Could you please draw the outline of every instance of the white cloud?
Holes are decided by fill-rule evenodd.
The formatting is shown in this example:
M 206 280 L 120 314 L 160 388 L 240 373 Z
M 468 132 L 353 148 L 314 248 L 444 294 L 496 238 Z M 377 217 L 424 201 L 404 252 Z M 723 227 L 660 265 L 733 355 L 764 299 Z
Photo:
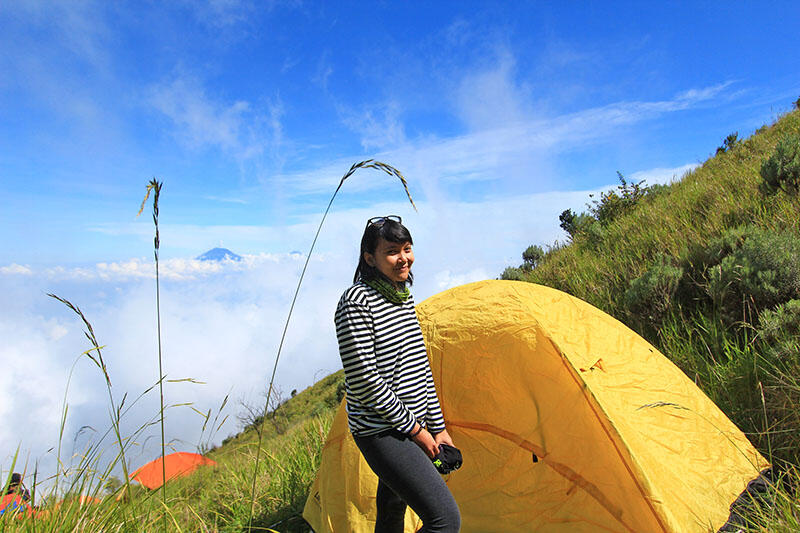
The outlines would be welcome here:
M 187 76 L 177 76 L 169 82 L 151 87 L 147 99 L 150 105 L 173 121 L 176 127 L 175 133 L 178 139 L 190 148 L 198 149 L 213 147 L 231 155 L 241 162 L 260 157 L 270 145 L 283 140 L 283 132 L 280 120 L 283 105 L 277 100 L 269 105 L 266 111 L 253 106 L 250 102 L 244 100 L 222 101 L 207 94 L 206 90 L 197 79 Z
M 250 1 L 237 0 L 208 0 L 204 1 L 190 1 L 186 3 L 191 7 L 197 19 L 203 24 L 212 28 L 217 29 L 224 28 L 229 29 L 235 26 L 240 26 L 244 23 L 248 22 L 250 16 L 252 16 L 256 10 L 256 6 Z M 259 8 L 270 8 L 275 2 L 259 2 Z
M 638 182 L 644 180 L 647 185 L 660 184 L 667 184 L 679 181 L 688 173 L 701 166 L 696 163 L 692 163 L 673 168 L 657 168 L 636 172 L 625 178 L 630 182 Z
M 456 102 L 458 114 L 472 132 L 500 128 L 528 121 L 532 118 L 528 103 L 532 101 L 530 90 L 515 81 L 515 61 L 513 55 L 507 50 L 501 48 L 489 69 L 468 74 L 461 81 L 456 91 Z
M 524 183 L 526 193 L 552 187 L 552 166 L 558 155 L 591 144 L 599 145 L 611 143 L 617 138 L 616 133 L 624 127 L 703 104 L 721 94 L 730 84 L 724 83 L 710 87 L 686 91 L 669 100 L 645 102 L 637 101 L 622 102 L 548 118 L 535 118 L 513 103 L 515 96 L 506 111 L 494 110 L 494 114 L 502 118 L 505 113 L 520 117 L 520 120 L 498 120 L 492 128 L 490 119 L 471 118 L 476 128 L 481 124 L 483 128 L 463 135 L 442 139 L 416 139 L 375 154 L 374 158 L 392 163 L 411 179 L 411 183 L 436 196 L 444 193 L 437 184 L 450 182 L 462 185 L 468 181 L 497 182 L 502 181 L 507 188 Z M 276 176 L 275 180 L 287 196 L 329 192 L 334 188 L 342 171 L 353 159 L 343 159 L 313 170 Z M 350 192 L 385 189 L 387 181 L 381 178 L 361 177 L 348 184 Z M 494 82 L 512 93 L 516 90 L 507 83 Z M 499 78 L 507 75 L 501 72 Z
M 62 400 L 72 361 L 87 347 L 79 318 L 62 305 L 43 296 L 42 286 L 79 306 L 93 326 L 103 350 L 117 403 L 127 393 L 129 403 L 158 380 L 154 285 L 142 271 L 153 266 L 137 260 L 84 268 L 80 282 L 47 279 L 49 271 L 34 272 L 21 286 L 16 277 L 0 276 L 0 290 L 14 301 L 0 310 L 0 332 L 5 340 L 0 351 L 5 370 L 0 376 L 1 414 L 6 422 L 0 430 L 0 456 L 12 455 L 18 444 L 40 462 L 41 472 L 52 472 L 55 457 L 46 451 L 57 443 Z M 232 398 L 226 412 L 231 417 L 212 441 L 217 443 L 236 428 L 236 398 L 262 388 L 269 376 L 286 315 L 304 257 L 290 254 L 279 257 L 252 256 L 239 263 L 221 263 L 210 269 L 193 260 L 171 261 L 165 272 L 178 273 L 161 281 L 161 317 L 164 367 L 169 379 L 191 377 L 206 384 L 168 383 L 164 388 L 168 404 L 191 402 L 199 410 L 218 409 L 226 393 Z M 289 390 L 310 385 L 311 375 L 321 369 L 335 369 L 337 362 L 331 315 L 343 281 L 331 282 L 339 267 L 339 276 L 346 279 L 350 264 L 331 268 L 321 253 L 300 296 L 288 334 L 277 379 Z M 95 428 L 78 440 L 78 452 L 109 427 L 105 384 L 97 368 L 84 355 L 78 359 L 68 397 L 69 410 L 64 441 L 69 444 L 83 425 Z M 167 417 L 167 439 L 176 442 L 176 448 L 190 451 L 199 440 L 202 420 L 186 407 L 169 410 Z M 123 432 L 129 436 L 158 413 L 157 394 L 150 392 L 123 419 Z M 135 467 L 154 457 L 157 439 L 145 440 L 155 432 L 151 427 L 140 436 L 132 455 Z M 69 275 L 70 269 L 51 269 Z M 114 448 L 109 440 L 102 447 Z
M 265 264 L 289 263 L 296 264 L 305 260 L 302 254 L 288 253 L 286 254 L 272 254 L 244 255 L 241 260 L 226 259 L 221 261 L 211 261 L 187 258 L 175 258 L 160 260 L 159 265 L 159 277 L 164 280 L 177 281 L 193 281 L 214 275 L 242 272 L 262 268 Z M 76 281 L 104 281 L 123 282 L 155 279 L 156 275 L 154 260 L 133 258 L 125 261 L 111 262 L 99 262 L 92 266 L 74 267 L 54 266 L 41 269 L 38 274 L 45 279 L 53 281 L 71 280 Z M 34 276 L 34 270 L 13 264 L 7 267 L 0 267 L 0 275 L 19 275 Z M 202 228 L 197 228 L 197 232 L 202 232 Z
M 450 270 L 444 270 L 436 274 L 435 279 L 436 288 L 442 291 L 458 286 L 477 281 L 496 278 L 499 276 L 495 271 L 490 273 L 482 268 L 475 268 L 473 270 L 454 275 Z
M 243 198 L 232 196 L 228 197 L 224 197 L 211 195 L 206 195 L 208 196 L 204 196 L 205 199 L 219 202 L 239 204 L 242 205 L 247 205 L 251 202 Z
M 723 91 L 734 83 L 733 81 L 727 81 L 713 86 L 702 88 L 697 88 L 689 89 L 678 94 L 675 100 L 678 102 L 684 103 L 688 106 L 694 105 L 695 103 L 710 100 L 718 96 Z
M 15 2 L 10 5 L 18 18 L 24 20 L 28 27 L 43 27 L 58 40 L 61 49 L 67 49 L 76 57 L 98 67 L 106 67 L 109 63 L 106 41 L 114 34 L 106 22 L 103 2 L 88 0 L 60 3 L 55 3 L 39 0 Z
M 399 103 L 395 101 L 389 101 L 382 105 L 370 106 L 363 110 L 359 111 L 350 110 L 341 105 L 339 110 L 344 124 L 361 136 L 361 145 L 366 150 L 376 149 L 380 150 L 398 146 L 406 143 L 406 136 L 401 116 L 401 108 Z
M 0 274 L 5 274 L 12 275 L 10 274 L 21 275 L 32 275 L 32 270 L 27 266 L 19 265 L 13 262 L 12 264 L 5 266 L 0 267 Z
M 328 90 L 328 86 L 329 80 L 334 71 L 330 57 L 331 55 L 330 50 L 325 49 L 321 55 L 317 63 L 316 71 L 311 81 L 320 86 L 326 93 Z

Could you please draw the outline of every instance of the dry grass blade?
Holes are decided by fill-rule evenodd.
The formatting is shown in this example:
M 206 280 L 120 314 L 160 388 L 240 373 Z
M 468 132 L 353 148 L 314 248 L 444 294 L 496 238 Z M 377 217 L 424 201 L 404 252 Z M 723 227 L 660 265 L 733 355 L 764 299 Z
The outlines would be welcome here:
M 655 408 L 668 407 L 679 410 L 690 410 L 686 407 L 672 402 L 659 401 L 648 404 L 641 405 L 637 410 Z
M 153 178 L 146 187 L 146 194 L 142 202 L 139 210 L 137 214 L 137 217 L 141 215 L 148 199 L 149 199 L 150 193 L 155 189 L 157 198 L 160 193 L 160 191 L 162 184 Z
M 107 368 L 102 356 L 101 346 L 97 339 L 91 324 L 79 307 L 67 300 L 52 293 L 48 293 L 49 296 L 62 303 L 79 316 L 86 329 L 83 333 L 92 345 L 90 349 L 83 352 L 81 355 L 86 355 L 100 368 L 103 373 L 110 405 L 111 417 L 111 425 L 116 438 L 119 449 L 118 456 L 121 461 L 121 465 L 125 479 L 125 487 L 129 490 L 129 481 L 126 458 L 125 457 L 125 444 L 123 440 L 120 428 L 120 420 L 122 410 L 127 394 L 123 396 L 123 399 L 118 408 L 113 396 L 112 385 Z M 91 354 L 92 351 L 97 351 L 97 356 L 96 360 Z
M 353 164 L 342 178 L 336 190 L 338 192 L 345 180 L 355 173 L 355 171 L 361 168 L 371 168 L 383 171 L 391 176 L 397 177 L 401 182 L 409 200 L 415 211 L 418 211 L 410 193 L 406 179 L 401 172 L 392 166 L 382 162 L 370 159 Z
M 369 159 L 353 164 L 341 179 L 329 202 L 320 222 L 306 258 L 290 307 L 276 355 L 264 406 L 264 414 L 261 424 L 261 429 L 257 431 L 259 436 L 251 491 L 251 500 L 248 524 L 248 528 L 252 529 L 253 510 L 255 505 L 256 482 L 258 473 L 261 448 L 267 411 L 272 393 L 276 371 L 288 327 L 301 285 L 316 243 L 328 213 L 338 193 L 345 181 L 359 169 L 364 168 L 376 169 L 398 178 L 401 182 L 412 206 L 417 210 L 410 193 L 406 180 L 400 171 L 392 166 L 382 162 Z

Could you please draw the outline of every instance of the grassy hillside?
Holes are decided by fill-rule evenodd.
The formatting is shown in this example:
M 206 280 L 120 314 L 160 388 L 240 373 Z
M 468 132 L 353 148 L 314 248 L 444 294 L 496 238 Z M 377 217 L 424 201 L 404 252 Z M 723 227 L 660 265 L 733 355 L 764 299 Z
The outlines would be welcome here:
M 342 370 L 328 376 L 289 399 L 267 414 L 266 421 L 258 419 L 233 438 L 226 439 L 220 448 L 211 451 L 206 455 L 219 463 L 219 468 L 206 470 L 201 477 L 193 476 L 172 488 L 184 503 L 187 515 L 194 509 L 200 509 L 205 523 L 226 524 L 219 531 L 241 531 L 246 529 L 248 519 L 258 433 L 263 428 L 262 455 L 256 487 L 256 505 L 253 522 L 253 528 L 279 527 L 279 531 L 308 531 L 307 527 L 300 516 L 311 484 L 318 468 L 320 453 L 336 408 L 344 395 L 344 374 Z M 229 497 L 219 499 L 220 493 Z
M 635 329 L 675 362 L 713 399 L 777 468 L 796 480 L 800 456 L 800 193 L 800 112 L 797 108 L 742 142 L 732 134 L 707 162 L 672 185 L 651 187 L 625 182 L 590 202 L 585 213 L 564 212 L 560 220 L 569 237 L 567 243 L 557 243 L 547 251 L 533 245 L 523 253 L 524 265 L 506 270 L 502 277 L 537 283 L 557 288 L 592 303 Z M 800 510 L 795 492 L 784 492 L 785 514 L 765 528 L 755 525 L 753 530 L 796 531 Z
M 73 531 L 78 532 L 204 531 L 223 532 L 248 531 L 255 462 L 258 445 L 258 431 L 264 431 L 260 452 L 259 474 L 256 479 L 252 531 L 308 532 L 309 528 L 301 518 L 303 506 L 319 465 L 320 454 L 337 406 L 343 395 L 343 370 L 328 376 L 284 402 L 268 415 L 262 427 L 260 418 L 237 435 L 226 439 L 223 445 L 207 452 L 206 456 L 217 462 L 217 466 L 201 468 L 189 476 L 168 482 L 166 513 L 160 491 L 149 491 L 136 484 L 131 485 L 131 491 L 126 495 L 124 488 L 117 483 L 114 490 L 109 490 L 103 472 L 96 471 L 90 463 L 71 473 L 70 490 L 64 495 L 33 495 L 38 503 L 44 503 L 34 518 L 0 517 L 0 531 L 53 532 Z M 83 503 L 78 495 L 97 497 L 99 503 Z M 96 455 L 100 450 L 88 450 L 86 455 Z

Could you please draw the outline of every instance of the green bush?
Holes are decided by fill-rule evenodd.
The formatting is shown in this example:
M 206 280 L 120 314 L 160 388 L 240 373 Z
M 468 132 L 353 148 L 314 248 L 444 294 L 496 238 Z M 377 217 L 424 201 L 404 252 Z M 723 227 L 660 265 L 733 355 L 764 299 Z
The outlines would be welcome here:
M 778 306 L 772 310 L 766 310 L 760 315 L 758 331 L 760 340 L 772 346 L 787 343 L 791 351 L 798 351 L 800 348 L 800 300 L 794 299 Z
M 336 393 L 334 397 L 334 404 L 332 405 L 337 405 L 341 402 L 345 395 L 346 389 L 345 381 L 344 379 L 344 375 L 342 374 L 337 384 L 336 389 Z
M 658 260 L 641 276 L 632 281 L 624 296 L 624 300 L 628 313 L 633 317 L 648 322 L 653 326 L 660 324 L 665 315 L 669 311 L 672 301 L 684 272 L 682 268 L 673 266 L 669 260 L 661 255 Z
M 617 188 L 617 191 L 612 190 L 600 193 L 600 200 L 594 200 L 588 206 L 590 213 L 601 225 L 605 226 L 613 220 L 617 218 L 624 213 L 628 212 L 648 193 L 648 187 L 644 184 L 644 180 L 636 183 L 629 183 L 622 174 L 618 170 L 617 174 L 620 184 Z
M 531 270 L 537 266 L 545 256 L 545 252 L 539 245 L 531 245 L 521 254 L 524 262 L 521 268 L 525 270 Z
M 521 268 L 515 267 L 507 267 L 501 275 L 500 279 L 505 280 L 524 281 L 525 277 L 523 272 Z
M 740 142 L 738 138 L 738 132 L 733 132 L 726 137 L 723 141 L 722 145 L 716 149 L 716 155 L 727 152 L 735 148 Z
M 571 238 L 576 234 L 575 220 L 577 215 L 570 209 L 565 209 L 559 216 L 559 220 L 560 222 L 559 227 L 565 231 Z
M 768 418 L 765 422 L 773 435 L 769 444 L 771 449 L 779 457 L 797 461 L 800 456 L 800 436 L 797 432 L 797 428 L 800 424 L 800 411 L 797 407 L 800 403 L 800 304 L 800 300 L 794 299 L 780 305 L 773 310 L 764 311 L 760 316 L 758 332 L 758 340 L 762 357 L 759 363 L 761 382 L 765 404 L 769 406 Z
M 772 155 L 762 163 L 760 173 L 763 180 L 762 185 L 762 191 L 769 194 L 782 190 L 790 194 L 796 194 L 800 189 L 800 135 L 790 134 L 783 137 L 778 143 Z
M 748 319 L 759 311 L 772 308 L 791 299 L 800 298 L 800 238 L 790 232 L 774 232 L 752 226 L 733 228 L 711 243 L 705 253 L 708 263 L 704 276 L 706 280 L 705 288 L 713 304 L 730 320 Z
M 574 241 L 583 235 L 588 240 L 594 242 L 599 242 L 602 238 L 602 228 L 596 219 L 591 214 L 583 213 L 576 215 L 571 209 L 567 209 L 560 214 L 559 219 L 561 228 L 568 234 L 570 241 Z
M 522 253 L 523 263 L 518 267 L 507 267 L 500 276 L 500 279 L 507 280 L 524 281 L 529 273 L 540 264 L 546 255 L 545 249 L 537 245 L 531 245 Z

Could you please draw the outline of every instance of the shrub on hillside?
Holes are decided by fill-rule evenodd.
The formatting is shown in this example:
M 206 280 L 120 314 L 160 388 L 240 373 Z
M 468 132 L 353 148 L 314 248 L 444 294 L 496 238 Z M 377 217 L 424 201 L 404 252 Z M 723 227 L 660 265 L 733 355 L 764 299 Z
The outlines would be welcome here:
M 582 235 L 592 242 L 599 242 L 602 238 L 602 228 L 596 219 L 591 215 L 586 213 L 576 214 L 570 209 L 566 209 L 559 215 L 560 226 L 568 235 L 571 241 L 575 241 Z
M 524 270 L 533 270 L 541 261 L 545 255 L 545 251 L 539 245 L 531 245 L 522 253 L 523 263 L 520 268 Z
M 760 317 L 758 335 L 761 354 L 760 369 L 765 404 L 770 408 L 767 423 L 774 435 L 770 444 L 780 457 L 797 458 L 800 447 L 800 435 L 796 432 L 800 424 L 800 412 L 797 408 L 800 403 L 800 382 L 797 377 L 800 373 L 800 300 L 795 299 L 782 304 L 773 310 L 764 311 Z
M 544 258 L 546 254 L 545 250 L 541 246 L 535 245 L 531 245 L 522 253 L 523 263 L 518 267 L 507 267 L 500 276 L 500 279 L 506 280 L 525 281 L 526 275 L 539 265 Z
M 346 389 L 344 375 L 342 374 L 339 381 L 338 381 L 336 389 L 334 405 L 338 405 L 342 400 L 344 398 Z
M 647 200 L 651 200 L 660 195 L 668 191 L 670 187 L 670 184 L 654 184 L 649 186 L 648 184 L 645 197 Z
M 752 230 L 751 226 L 743 225 L 738 225 L 729 229 L 720 236 L 710 240 L 706 246 L 698 246 L 688 255 L 687 259 L 694 273 L 693 277 L 702 277 L 709 267 L 719 264 L 723 258 L 729 255 L 742 246 L 742 244 Z
M 628 313 L 635 318 L 648 323 L 654 327 L 658 327 L 671 306 L 672 301 L 684 272 L 682 268 L 675 266 L 664 256 L 660 256 L 656 262 L 641 276 L 633 280 L 625 293 L 624 300 Z
M 773 346 L 781 344 L 787 343 L 791 351 L 800 351 L 800 300 L 794 299 L 780 305 L 772 310 L 766 310 L 760 315 L 758 331 L 759 337 L 762 341 Z
M 570 209 L 565 209 L 559 216 L 559 227 L 566 232 L 571 239 L 575 235 L 576 231 L 576 224 L 575 224 L 577 215 Z
M 524 281 L 525 277 L 523 272 L 521 268 L 515 267 L 507 267 L 501 275 L 500 279 L 505 280 Z
M 778 143 L 772 155 L 762 163 L 760 173 L 763 180 L 762 185 L 762 191 L 770 194 L 782 190 L 791 194 L 796 194 L 800 189 L 800 135 L 790 134 L 783 137 Z
M 618 170 L 617 174 L 620 184 L 617 188 L 617 191 L 612 190 L 600 193 L 600 200 L 594 200 L 588 206 L 590 213 L 601 225 L 605 226 L 609 223 L 623 214 L 631 210 L 640 200 L 646 196 L 648 189 L 644 181 L 629 183 L 622 174 Z
M 710 260 L 705 273 L 707 294 L 718 309 L 734 321 L 753 316 L 754 312 L 772 308 L 791 299 L 800 298 L 800 238 L 790 232 L 773 232 L 752 226 L 734 228 L 711 243 L 706 255 Z
M 716 149 L 716 155 L 727 152 L 735 148 L 741 142 L 738 138 L 738 132 L 733 132 L 726 137 L 723 141 L 722 145 Z

